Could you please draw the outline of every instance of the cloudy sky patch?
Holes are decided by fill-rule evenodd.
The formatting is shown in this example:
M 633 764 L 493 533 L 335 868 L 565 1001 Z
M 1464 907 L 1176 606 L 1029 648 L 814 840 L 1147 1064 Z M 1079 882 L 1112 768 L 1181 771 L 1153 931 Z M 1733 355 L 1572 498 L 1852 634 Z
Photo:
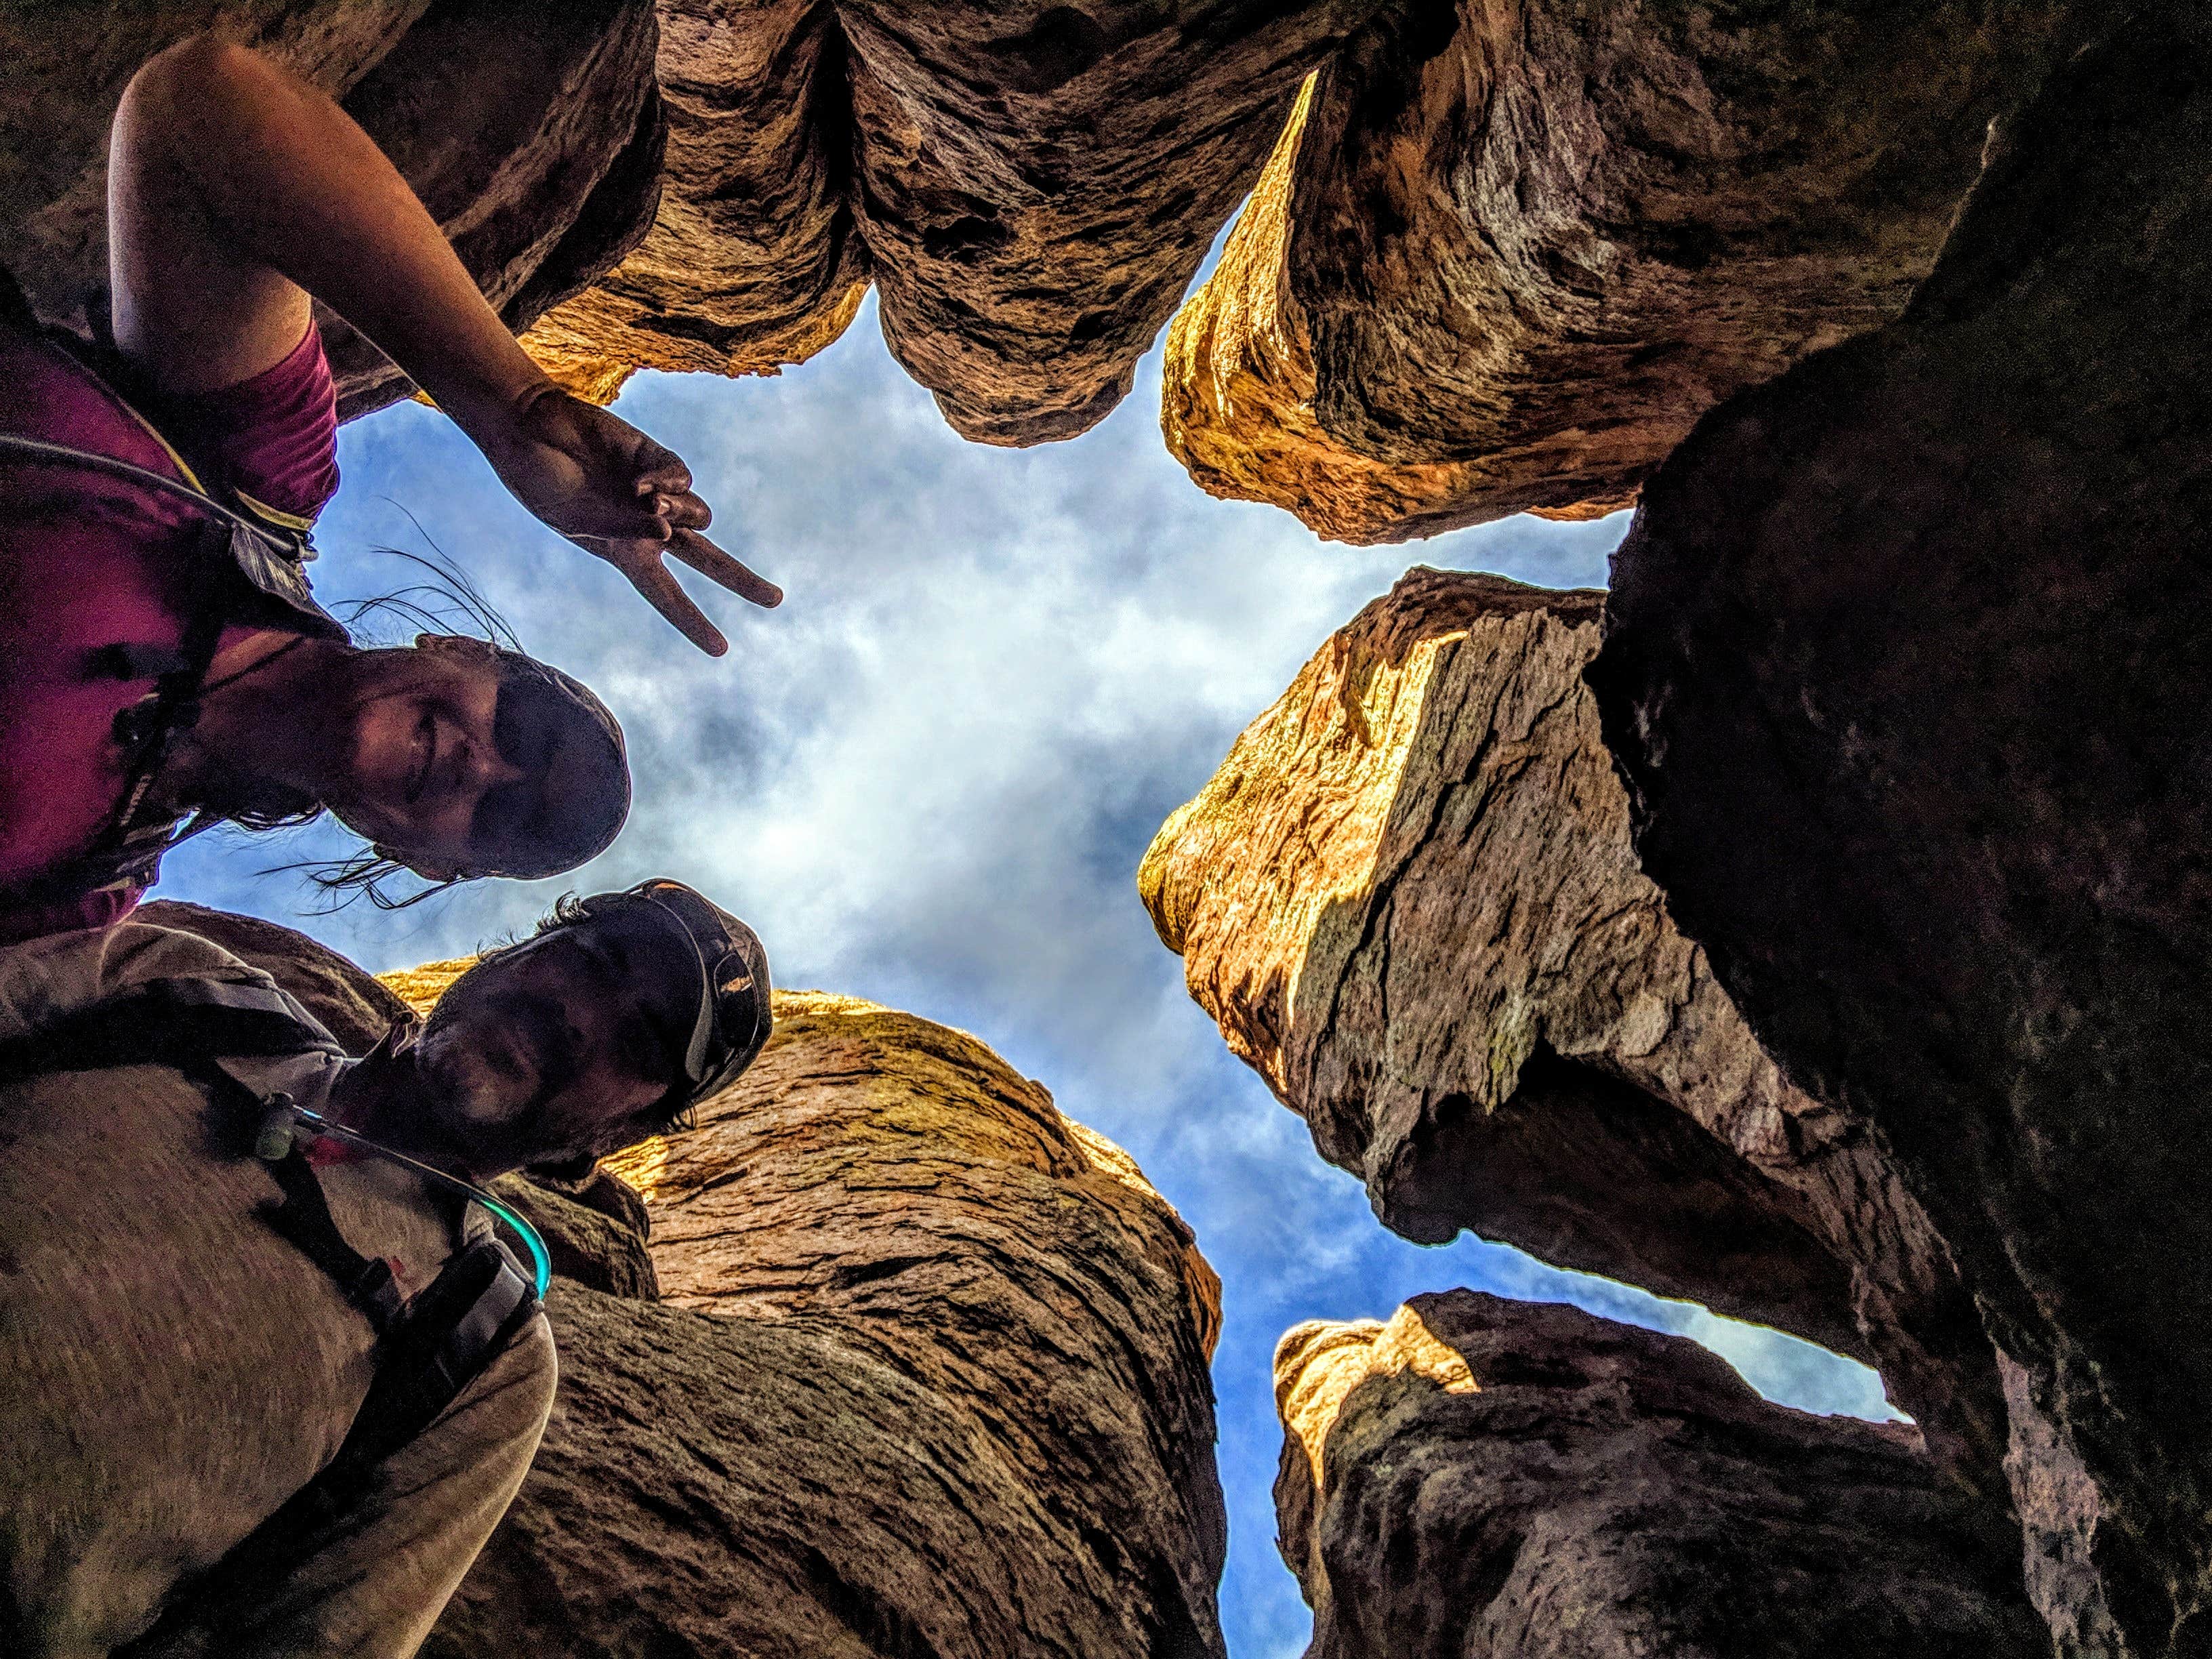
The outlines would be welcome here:
M 531 649 L 592 684 L 622 717 L 632 746 L 637 802 L 626 834 L 595 863 L 557 883 L 483 883 L 394 915 L 361 905 L 320 918 L 296 876 L 257 876 L 268 865 L 347 849 L 341 833 L 208 836 L 173 859 L 162 891 L 299 924 L 378 970 L 465 952 L 528 926 L 562 890 L 596 890 L 660 874 L 690 881 L 756 924 L 782 982 L 861 994 L 972 1030 L 1052 1089 L 1065 1110 L 1127 1146 L 1189 1222 L 1224 1281 L 1224 1333 L 1215 1369 L 1232 1534 L 1223 1608 L 1233 1652 L 1254 1657 L 1302 1650 L 1310 1620 L 1274 1550 L 1271 1484 L 1279 1443 L 1268 1374 L 1274 1340 L 1299 1319 L 1384 1316 L 1409 1294 L 1464 1284 L 1686 1332 L 1723 1352 L 1767 1394 L 1815 1410 L 1881 1412 L 1873 1374 L 1813 1347 L 1471 1240 L 1422 1250 L 1382 1231 L 1353 1178 L 1320 1162 L 1303 1122 L 1277 1104 L 1183 992 L 1180 962 L 1160 946 L 1133 889 L 1137 860 L 1164 817 L 1203 785 L 1240 729 L 1273 700 L 1322 640 L 1413 562 L 1488 569 L 1548 586 L 1599 585 L 1625 520 L 1565 526 L 1522 519 L 1393 550 L 1325 545 L 1276 509 L 1211 500 L 1165 453 L 1158 431 L 1158 355 L 1146 358 L 1133 396 L 1101 427 L 1074 442 L 1018 452 L 963 444 L 885 354 L 870 305 L 842 342 L 806 367 L 767 380 L 638 376 L 618 408 L 686 457 L 717 516 L 714 537 L 789 592 L 771 614 L 691 581 L 733 644 L 723 660 L 699 656 L 607 569 L 534 525 L 441 415 L 404 404 L 344 430 L 344 488 L 321 525 L 318 588 L 326 598 L 365 597 L 413 580 L 409 567 L 370 549 L 435 545 L 467 569 Z

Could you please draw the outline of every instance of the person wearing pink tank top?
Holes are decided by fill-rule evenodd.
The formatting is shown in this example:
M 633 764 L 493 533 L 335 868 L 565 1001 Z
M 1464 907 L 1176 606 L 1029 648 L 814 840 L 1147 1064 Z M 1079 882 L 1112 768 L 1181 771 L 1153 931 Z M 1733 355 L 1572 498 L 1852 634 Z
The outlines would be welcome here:
M 190 829 L 226 820 L 258 828 L 331 811 L 371 844 L 352 873 L 364 883 L 404 866 L 434 884 L 488 875 L 542 877 L 574 867 L 611 842 L 629 807 L 628 766 L 618 723 L 588 690 L 548 665 L 479 641 L 427 635 L 406 649 L 363 650 L 311 598 L 304 566 L 313 520 L 337 486 L 333 385 L 309 307 L 319 297 L 384 348 L 470 435 L 518 500 L 578 546 L 613 563 L 700 648 L 720 653 L 726 643 L 665 567 L 669 555 L 757 605 L 781 594 L 703 537 L 711 516 L 681 459 L 621 420 L 554 388 L 498 319 L 404 180 L 349 118 L 313 88 L 244 48 L 203 37 L 169 49 L 143 68 L 126 90 L 111 137 L 109 222 L 114 362 L 99 366 L 38 326 L 15 297 L 0 298 L 0 942 L 119 920 L 155 876 L 161 853 Z

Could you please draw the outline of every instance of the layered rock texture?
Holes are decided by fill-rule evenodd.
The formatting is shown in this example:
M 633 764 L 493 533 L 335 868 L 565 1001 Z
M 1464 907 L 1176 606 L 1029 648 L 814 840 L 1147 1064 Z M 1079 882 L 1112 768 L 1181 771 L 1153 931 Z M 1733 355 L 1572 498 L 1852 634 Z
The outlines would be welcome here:
M 772 1659 L 1217 1658 L 1224 1653 L 1213 1599 L 1225 1541 L 1206 1363 L 1218 1322 L 1218 1285 L 1183 1224 L 1122 1152 L 1058 1112 L 1047 1092 L 965 1034 L 850 998 L 780 994 L 775 1036 L 753 1067 L 684 1133 L 631 1150 L 588 1181 L 558 1187 L 510 1176 L 501 1188 L 547 1234 L 559 1277 L 548 1304 L 560 1346 L 562 1382 L 551 1425 L 524 1491 L 423 1650 L 428 1656 L 739 1653 Z M 407 1007 L 425 1011 L 468 963 L 438 963 L 378 981 L 292 930 L 187 906 L 155 905 L 149 919 L 202 931 L 266 969 L 355 1043 Z
M 2020 1562 L 2003 1528 L 1990 1530 L 1943 1487 L 1908 1427 L 1805 1415 L 1762 1402 L 1720 1359 L 1685 1340 L 1608 1323 L 1564 1305 L 1514 1303 L 1458 1291 L 1414 1298 L 1386 1323 L 1302 1324 L 1276 1351 L 1275 1393 L 1286 1433 L 1276 1487 L 1281 1547 L 1316 1616 L 1309 1659 L 1796 1659 L 1933 1655 L 2017 1659 L 2044 1646 L 2043 1629 L 2019 1586 Z
M 1139 884 L 1164 943 L 1184 956 L 1189 989 L 1283 1102 L 1307 1119 L 1322 1156 L 1361 1176 L 1384 1224 L 1422 1243 L 1448 1240 L 1463 1226 L 1543 1257 L 1784 1328 L 1875 1364 L 1955 1480 L 2001 1497 L 2007 1419 L 1996 1364 L 1941 1243 L 1873 1136 L 1790 1085 L 1761 1048 L 1635 860 L 1627 812 L 1581 672 L 1599 646 L 1603 595 L 1534 590 L 1497 577 L 1416 569 L 1326 644 L 1277 703 L 1246 730 L 1204 792 L 1170 818 L 1145 858 Z
M 1404 539 L 1531 508 L 1589 514 L 1622 503 L 1705 409 L 1820 347 L 1894 318 L 1934 262 L 1956 204 L 1976 177 L 1988 123 L 2032 90 L 2075 33 L 2063 0 L 1795 6 L 1466 0 L 1453 7 L 1401 0 L 1384 7 L 1330 62 L 1284 135 L 1218 270 L 1176 319 L 1162 416 L 1170 446 L 1208 491 L 1285 506 L 1324 536 L 1358 543 Z
M 2205 544 L 2212 531 L 2212 457 L 2204 404 L 2212 377 L 2212 33 L 2196 9 L 2142 7 L 2007 127 L 1938 266 L 1897 324 L 1820 356 L 1714 411 L 1655 478 L 1619 561 L 1609 640 L 1595 674 L 1609 736 L 1638 794 L 1643 859 L 1763 1040 L 1814 1097 L 1877 1126 L 1960 1261 L 2013 1369 L 2022 1509 L 2044 1509 L 2071 1542 L 2046 1563 L 2043 1593 L 2063 1631 L 2101 1592 L 2120 1634 L 2081 1622 L 2073 1635 L 2087 1649 L 2197 1655 L 2212 1644 L 2212 1219 L 2203 1198 L 2212 1142 L 2200 1103 L 2210 1095 L 2212 750 L 2198 705 L 2212 665 Z
M 873 281 L 887 343 L 963 435 L 994 443 L 1026 443 L 1073 435 L 1098 420 L 1128 392 L 1135 363 L 1177 304 L 1217 230 L 1253 182 L 1302 77 L 1374 6 L 1374 0 L 1165 8 L 1121 0 L 1085 6 L 884 3 L 878 0 L 738 4 L 728 0 L 668 0 L 659 70 L 672 111 L 668 192 L 651 236 L 611 277 L 540 325 L 532 345 L 573 385 L 611 390 L 625 366 L 771 372 L 835 339 Z
M 0 23 L 0 255 L 44 318 L 90 335 L 106 327 L 105 154 L 108 125 L 128 78 L 155 51 L 211 27 L 266 52 L 337 97 L 410 179 L 490 300 L 517 328 L 604 274 L 647 232 L 658 204 L 665 130 L 653 71 L 657 29 L 650 0 L 580 0 L 550 8 L 520 0 L 316 0 L 302 6 L 265 0 L 190 0 L 143 6 L 67 0 L 9 9 Z M 327 314 L 322 319 L 347 416 L 405 396 L 409 383 L 366 341 Z
M 1824 345 L 1893 319 L 1932 262 L 1993 118 L 2018 104 L 2075 40 L 2080 0 L 1863 0 L 1818 7 L 1568 0 L 1296 0 L 1296 3 L 947 5 L 914 0 L 178 0 L 147 6 L 64 0 L 0 21 L 0 250 L 45 315 L 89 331 L 104 309 L 101 155 L 107 118 L 132 68 L 161 45 L 213 26 L 272 53 L 341 96 L 427 200 L 487 292 L 562 384 L 605 399 L 635 368 L 770 374 L 834 341 L 873 285 L 889 348 L 964 436 L 1011 445 L 1073 436 L 1114 407 L 1224 221 L 1267 167 L 1223 263 L 1175 329 L 1163 414 L 1170 444 L 1207 489 L 1285 504 L 1327 536 L 1397 539 L 1528 508 L 1584 516 L 1620 503 L 1705 408 Z M 331 324 L 349 415 L 407 390 L 373 348 Z

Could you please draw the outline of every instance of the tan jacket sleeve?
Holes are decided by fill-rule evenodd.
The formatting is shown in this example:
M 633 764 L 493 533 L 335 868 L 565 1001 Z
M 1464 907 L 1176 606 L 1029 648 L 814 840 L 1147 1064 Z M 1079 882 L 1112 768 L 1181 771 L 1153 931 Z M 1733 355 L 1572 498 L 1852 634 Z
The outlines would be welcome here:
M 301 1544 L 295 1565 L 276 1582 L 260 1583 L 251 1603 L 196 1609 L 194 1621 L 155 1647 L 132 1649 L 151 1659 L 266 1659 L 310 1654 L 341 1659 L 408 1659 L 416 1652 L 521 1486 L 544 1429 L 555 1393 L 556 1366 L 550 1327 L 541 1312 L 430 1428 L 386 1461 L 370 1492 Z
M 223 948 L 198 935 L 147 923 L 126 921 L 107 929 L 57 934 L 0 948 L 0 1043 L 29 1036 L 67 1017 L 141 985 L 164 979 L 195 979 L 272 986 L 274 981 Z

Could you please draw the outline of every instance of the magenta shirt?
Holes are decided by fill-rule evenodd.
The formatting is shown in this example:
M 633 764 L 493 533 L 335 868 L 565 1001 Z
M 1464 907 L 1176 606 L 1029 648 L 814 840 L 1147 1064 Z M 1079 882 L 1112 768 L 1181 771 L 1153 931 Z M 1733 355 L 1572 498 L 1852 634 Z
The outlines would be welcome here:
M 174 650 L 185 630 L 187 569 L 184 552 L 203 532 L 203 516 L 161 493 L 78 468 L 0 459 L 0 888 L 46 873 L 86 851 L 114 812 L 125 783 L 113 718 L 153 690 L 153 681 L 98 676 L 87 665 L 103 647 L 123 643 Z M 54 343 L 0 327 L 0 429 L 116 457 L 173 477 L 185 477 L 180 455 L 204 484 L 222 483 L 279 513 L 311 520 L 337 489 L 335 393 L 319 334 L 311 327 L 292 354 L 261 375 L 214 394 L 167 401 L 152 415 L 161 435 L 96 375 Z M 143 889 L 92 892 L 74 903 L 0 909 L 0 942 L 112 923 L 131 911 Z M 256 629 L 227 629 L 224 647 Z

